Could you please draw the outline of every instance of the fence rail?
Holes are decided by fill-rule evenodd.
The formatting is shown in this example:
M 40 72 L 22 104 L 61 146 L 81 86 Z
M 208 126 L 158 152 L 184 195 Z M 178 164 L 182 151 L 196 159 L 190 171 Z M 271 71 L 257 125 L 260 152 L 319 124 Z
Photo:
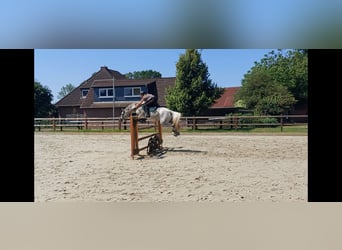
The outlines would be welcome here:
M 231 116 L 217 116 L 213 117 L 209 116 L 183 117 L 182 116 L 180 124 L 181 128 L 186 128 L 196 130 L 203 128 L 232 129 L 236 129 L 252 127 L 280 127 L 282 132 L 284 126 L 296 126 L 301 125 L 307 127 L 308 121 L 308 115 L 290 115 L 268 116 L 253 116 L 233 115 Z M 130 120 L 121 121 L 119 118 L 47 118 L 34 118 L 34 129 L 39 131 L 46 130 L 54 131 L 79 130 L 130 130 Z M 147 128 L 155 123 L 147 120 L 146 127 Z
M 282 132 L 284 126 L 307 126 L 308 122 L 308 115 L 289 115 L 267 116 L 233 115 L 231 116 L 209 117 L 184 117 L 185 121 L 185 126 L 194 130 L 200 129 L 201 127 L 208 128 L 229 129 L 235 129 L 259 127 L 280 127 Z

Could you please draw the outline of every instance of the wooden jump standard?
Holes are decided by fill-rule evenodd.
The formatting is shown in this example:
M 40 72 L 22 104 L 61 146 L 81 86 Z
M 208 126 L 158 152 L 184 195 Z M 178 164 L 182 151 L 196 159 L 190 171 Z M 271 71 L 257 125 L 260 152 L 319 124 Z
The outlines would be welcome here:
M 130 115 L 130 124 L 131 146 L 131 158 L 134 159 L 134 155 L 140 154 L 139 153 L 139 152 L 145 149 L 147 149 L 147 154 L 149 155 L 154 153 L 162 148 L 162 128 L 159 120 L 155 122 L 155 125 L 153 125 L 145 127 L 140 127 L 139 129 L 138 122 L 139 124 L 137 115 L 134 113 Z M 138 135 L 139 130 L 147 129 L 150 128 L 155 128 L 156 132 L 152 134 L 145 136 L 139 138 Z M 141 148 L 139 148 L 139 141 L 144 140 L 150 138 L 148 142 L 148 145 Z

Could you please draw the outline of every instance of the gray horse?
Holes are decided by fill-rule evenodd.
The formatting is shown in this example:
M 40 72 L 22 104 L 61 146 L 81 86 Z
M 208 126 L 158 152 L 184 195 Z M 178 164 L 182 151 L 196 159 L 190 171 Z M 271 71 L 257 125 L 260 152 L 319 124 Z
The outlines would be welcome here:
M 159 107 L 153 112 L 151 112 L 151 120 L 155 121 L 159 120 L 161 125 L 167 125 L 171 124 L 172 126 L 172 131 L 174 136 L 176 136 L 180 135 L 179 128 L 180 130 L 180 124 L 181 113 L 174 111 L 164 107 Z M 146 118 L 146 115 L 142 107 L 139 107 L 137 110 L 135 107 L 135 103 L 133 103 L 129 105 L 122 111 L 121 116 L 121 120 L 128 119 L 131 114 L 131 113 L 135 111 L 138 116 L 138 119 Z

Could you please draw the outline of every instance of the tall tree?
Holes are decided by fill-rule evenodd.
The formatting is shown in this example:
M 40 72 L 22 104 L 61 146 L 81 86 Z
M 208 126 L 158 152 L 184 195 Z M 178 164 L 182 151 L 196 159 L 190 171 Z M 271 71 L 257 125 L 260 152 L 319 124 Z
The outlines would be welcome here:
M 34 117 L 41 118 L 49 117 L 57 115 L 56 114 L 56 110 L 55 106 L 51 103 L 53 99 L 53 96 L 50 89 L 46 86 L 42 86 L 40 82 L 35 81 L 34 84 Z
M 152 78 L 150 79 L 161 78 L 162 76 L 163 75 L 159 72 L 152 70 L 142 70 L 144 71 L 139 71 L 129 72 L 125 74 L 126 78 L 131 79 L 145 79 Z
M 270 72 L 263 69 L 257 69 L 259 70 L 254 70 L 249 74 L 245 78 L 242 84 L 243 85 L 235 97 L 239 98 L 244 103 L 246 108 L 249 109 L 254 110 L 256 114 L 271 115 L 278 115 L 289 109 L 296 101 L 290 91 L 284 86 L 274 79 Z
M 273 78 L 288 89 L 297 100 L 301 100 L 306 101 L 308 92 L 308 51 L 303 49 L 299 49 L 285 50 L 280 49 L 276 51 L 274 49 L 266 55 L 260 62 L 256 62 L 254 67 L 252 69 L 262 68 L 270 73 Z
M 74 87 L 70 82 L 69 84 L 67 84 L 61 88 L 61 89 L 58 93 L 57 99 L 58 97 L 59 101 L 61 99 L 67 95 L 73 90 L 75 89 L 75 85 Z
M 198 115 L 212 105 L 217 98 L 223 93 L 223 89 L 218 87 L 209 77 L 210 76 L 207 65 L 202 61 L 200 52 L 195 49 L 186 49 L 185 54 L 181 54 L 179 60 L 176 65 L 176 82 L 174 87 L 167 89 L 166 101 L 169 108 L 179 111 L 185 116 L 189 116 Z
M 269 114 L 276 115 L 284 113 L 292 108 L 294 104 L 300 101 L 304 102 L 307 101 L 308 83 L 308 73 L 307 50 L 280 50 L 276 51 L 272 50 L 259 62 L 255 62 L 255 65 L 246 73 L 242 82 L 242 86 L 234 98 L 235 103 L 243 104 L 246 108 L 254 110 L 256 114 Z

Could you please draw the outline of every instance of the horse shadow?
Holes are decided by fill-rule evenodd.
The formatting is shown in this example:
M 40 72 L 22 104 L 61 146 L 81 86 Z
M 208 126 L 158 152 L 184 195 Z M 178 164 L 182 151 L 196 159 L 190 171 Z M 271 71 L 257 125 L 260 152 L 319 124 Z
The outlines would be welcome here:
M 167 147 L 164 149 L 168 152 L 174 152 L 189 153 L 201 153 L 206 154 L 207 152 L 208 151 L 195 150 L 189 149 L 185 149 L 182 147 Z
M 147 155 L 143 155 L 139 154 L 137 160 L 140 160 L 148 158 L 158 159 L 162 159 L 166 157 L 166 155 L 168 152 L 173 153 L 181 153 L 200 154 L 198 153 L 206 154 L 207 152 L 208 151 L 195 150 L 189 149 L 185 149 L 182 147 L 163 147 L 162 149 L 156 150 L 156 151 L 152 153 Z

